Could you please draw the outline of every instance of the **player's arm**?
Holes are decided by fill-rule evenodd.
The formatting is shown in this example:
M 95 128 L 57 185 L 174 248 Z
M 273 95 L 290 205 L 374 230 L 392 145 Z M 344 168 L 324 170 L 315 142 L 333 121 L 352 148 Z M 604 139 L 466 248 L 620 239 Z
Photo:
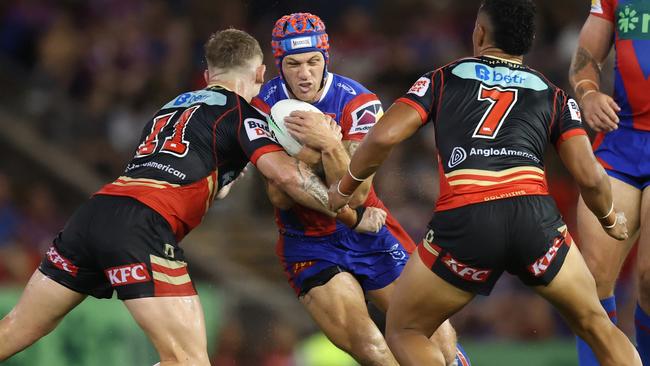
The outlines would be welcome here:
M 627 229 L 622 213 L 618 213 L 613 203 L 610 182 L 604 170 L 593 154 L 589 140 L 581 124 L 581 114 L 577 103 L 572 99 L 567 97 L 563 91 L 558 90 L 554 98 L 556 102 L 555 109 L 560 111 L 550 130 L 550 140 L 555 146 L 564 164 L 573 177 L 580 188 L 581 194 L 587 206 L 596 216 L 607 233 L 614 238 L 622 240 L 627 238 Z
M 414 134 L 422 124 L 422 119 L 419 113 L 413 108 L 405 103 L 397 102 L 391 106 L 370 131 L 366 137 L 361 143 L 352 158 L 350 164 L 350 172 L 346 172 L 340 182 L 330 187 L 330 193 L 331 209 L 337 209 L 344 206 L 349 200 L 352 194 L 361 184 L 367 178 L 374 174 L 381 164 L 387 157 L 394 146 Z
M 336 213 L 328 209 L 328 201 L 327 188 L 319 178 L 303 163 L 289 156 L 283 151 L 274 151 L 261 155 L 256 162 L 256 166 L 268 180 L 270 186 L 275 186 L 285 192 L 294 200 L 301 205 L 315 210 L 335 218 L 350 227 L 360 232 L 378 232 L 385 222 L 386 213 L 381 209 L 367 210 L 363 212 L 353 210 L 348 206 Z
M 600 79 L 601 67 L 611 48 L 614 35 L 614 24 L 609 19 L 591 14 L 587 19 L 580 33 L 578 45 L 573 57 L 569 74 L 569 80 L 582 109 L 584 118 L 587 124 L 596 131 L 610 131 L 618 128 L 619 120 L 616 113 L 620 111 L 619 107 L 610 96 L 600 92 Z
M 374 174 L 373 174 L 363 181 L 354 192 L 348 204 L 352 207 L 356 207 L 363 204 L 366 200 L 370 191 Z M 360 141 L 351 140 L 347 140 L 342 142 L 350 157 L 354 155 L 361 143 Z M 331 184 L 328 180 L 328 186 L 334 184 L 346 174 L 346 167 L 348 167 L 350 163 L 350 159 L 348 158 L 345 163 L 344 168 L 337 172 L 336 178 Z
M 610 183 L 606 173 L 593 154 L 589 140 L 585 134 L 571 137 L 559 145 L 558 152 L 565 166 L 574 178 L 580 189 L 581 194 L 587 206 L 599 220 L 605 231 L 611 236 L 619 240 L 627 239 L 628 235 L 624 217 L 614 206 Z

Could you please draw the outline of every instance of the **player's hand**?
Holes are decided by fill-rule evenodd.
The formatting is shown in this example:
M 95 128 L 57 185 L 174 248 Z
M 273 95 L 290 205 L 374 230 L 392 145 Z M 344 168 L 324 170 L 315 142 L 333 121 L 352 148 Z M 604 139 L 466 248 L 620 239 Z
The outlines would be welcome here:
M 355 231 L 362 233 L 377 233 L 382 227 L 385 223 L 387 215 L 385 211 L 379 208 L 373 207 L 366 208 L 362 218 Z
M 610 228 L 606 228 L 606 226 L 611 226 L 605 223 L 601 222 L 603 228 L 609 236 L 618 240 L 625 240 L 629 237 L 627 225 L 627 220 L 623 212 L 615 212 L 615 219 L 614 226 Z
M 352 196 L 344 196 L 340 194 L 338 189 L 338 185 L 340 181 L 338 181 L 331 185 L 328 192 L 329 209 L 334 212 L 339 212 L 339 210 L 348 204 Z
M 608 132 L 618 128 L 619 119 L 616 113 L 620 112 L 620 108 L 610 96 L 598 91 L 590 92 L 584 95 L 580 104 L 584 120 L 590 128 L 597 132 Z
M 229 193 L 234 184 L 242 178 L 243 178 L 245 174 L 248 170 L 248 165 L 246 165 L 237 178 L 236 178 L 232 181 L 224 186 L 220 189 L 219 190 L 215 198 L 216 200 L 220 200 L 225 198 Z
M 319 151 L 335 148 L 341 139 L 340 130 L 333 129 L 331 124 L 332 120 L 329 116 L 319 113 L 307 111 L 295 111 L 285 118 L 285 124 L 289 132 L 301 143 Z

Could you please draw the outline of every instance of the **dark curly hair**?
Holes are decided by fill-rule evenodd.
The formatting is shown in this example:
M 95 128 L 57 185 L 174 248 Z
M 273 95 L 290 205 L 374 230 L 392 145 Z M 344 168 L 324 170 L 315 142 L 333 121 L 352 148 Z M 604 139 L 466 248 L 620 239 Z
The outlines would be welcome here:
M 492 25 L 492 37 L 496 46 L 505 52 L 512 55 L 525 55 L 530 49 L 535 36 L 535 26 L 536 4 L 531 0 L 483 0 L 480 11 L 485 13 L 489 18 Z

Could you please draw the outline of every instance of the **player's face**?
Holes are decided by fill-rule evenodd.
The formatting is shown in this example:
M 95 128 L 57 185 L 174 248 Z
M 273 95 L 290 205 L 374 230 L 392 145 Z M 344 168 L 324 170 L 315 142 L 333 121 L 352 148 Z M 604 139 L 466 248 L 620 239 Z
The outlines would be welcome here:
M 311 52 L 291 55 L 285 57 L 282 62 L 282 71 L 286 82 L 297 99 L 307 102 L 314 102 L 320 97 L 319 93 L 325 66 L 325 61 L 322 53 L 316 51 Z

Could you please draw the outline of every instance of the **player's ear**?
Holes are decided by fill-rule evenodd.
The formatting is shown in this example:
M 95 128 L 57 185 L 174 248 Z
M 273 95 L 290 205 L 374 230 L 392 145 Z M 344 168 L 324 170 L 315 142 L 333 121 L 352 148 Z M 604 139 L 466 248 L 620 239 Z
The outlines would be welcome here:
M 266 69 L 266 67 L 263 63 L 256 68 L 256 75 L 255 73 L 256 78 L 255 81 L 260 84 L 264 83 L 264 76 Z
M 208 86 L 209 84 L 209 74 L 208 69 L 205 69 L 203 74 L 204 80 L 205 81 Z

